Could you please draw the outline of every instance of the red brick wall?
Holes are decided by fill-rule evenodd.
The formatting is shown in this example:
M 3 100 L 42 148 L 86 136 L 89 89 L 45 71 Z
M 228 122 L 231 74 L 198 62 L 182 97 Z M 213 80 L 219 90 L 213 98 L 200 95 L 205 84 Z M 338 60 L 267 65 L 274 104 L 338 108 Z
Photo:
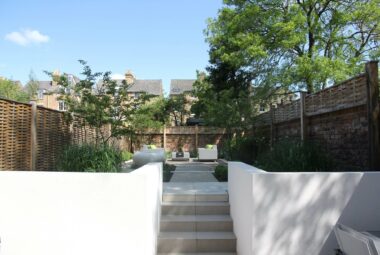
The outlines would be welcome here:
M 305 98 L 304 113 L 305 111 L 305 139 L 322 145 L 338 164 L 339 170 L 367 170 L 369 167 L 369 147 L 367 101 L 367 78 L 363 73 L 337 85 L 314 94 L 308 95 Z M 264 134 L 265 137 L 275 142 L 285 138 L 290 138 L 301 139 L 301 105 L 299 99 L 287 105 L 281 105 L 274 109 L 274 113 L 267 113 L 258 119 L 257 130 Z

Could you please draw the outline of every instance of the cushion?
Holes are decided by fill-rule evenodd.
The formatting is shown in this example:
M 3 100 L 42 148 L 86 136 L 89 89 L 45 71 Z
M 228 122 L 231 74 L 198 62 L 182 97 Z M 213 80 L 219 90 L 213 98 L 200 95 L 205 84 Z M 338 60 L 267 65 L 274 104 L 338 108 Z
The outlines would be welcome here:
M 208 149 L 213 149 L 213 145 L 211 144 L 207 144 L 205 148 Z

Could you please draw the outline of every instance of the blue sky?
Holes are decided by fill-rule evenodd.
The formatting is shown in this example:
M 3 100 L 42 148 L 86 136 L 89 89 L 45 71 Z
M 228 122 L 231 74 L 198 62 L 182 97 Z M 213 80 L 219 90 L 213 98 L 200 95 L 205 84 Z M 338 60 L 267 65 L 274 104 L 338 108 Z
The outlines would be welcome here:
M 95 71 L 111 71 L 115 74 L 124 74 L 126 70 L 130 69 L 138 79 L 163 79 L 164 91 L 168 92 L 170 79 L 190 79 L 195 78 L 195 71 L 204 69 L 208 62 L 208 46 L 204 39 L 203 31 L 206 27 L 206 18 L 217 16 L 217 11 L 222 5 L 222 0 L 163 0 L 159 1 L 151 0 L 130 1 L 124 0 L 66 0 L 62 1 L 36 0 L 0 0 L 0 76 L 20 80 L 25 84 L 32 69 L 39 80 L 48 79 L 42 70 L 52 71 L 58 69 L 64 72 L 76 74 L 80 73 L 81 67 L 77 60 L 82 59 L 86 60 Z

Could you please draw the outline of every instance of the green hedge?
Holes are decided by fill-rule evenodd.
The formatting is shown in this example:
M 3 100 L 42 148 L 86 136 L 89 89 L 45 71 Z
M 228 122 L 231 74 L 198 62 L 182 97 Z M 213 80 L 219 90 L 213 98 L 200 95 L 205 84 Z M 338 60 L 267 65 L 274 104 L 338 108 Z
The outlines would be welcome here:
M 223 182 L 224 182 L 228 181 L 228 168 L 225 166 L 220 165 L 216 166 L 214 171 L 214 175 L 218 181 Z

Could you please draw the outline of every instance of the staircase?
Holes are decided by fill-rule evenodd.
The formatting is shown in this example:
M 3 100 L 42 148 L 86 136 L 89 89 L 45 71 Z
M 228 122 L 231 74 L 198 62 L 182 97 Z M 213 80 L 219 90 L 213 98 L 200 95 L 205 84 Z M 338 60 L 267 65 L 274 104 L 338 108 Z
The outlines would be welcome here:
M 232 220 L 229 214 L 230 208 L 227 194 L 164 194 L 163 198 L 160 235 L 158 237 L 158 255 L 175 255 L 179 254 L 194 255 L 196 254 L 201 255 L 211 254 L 216 255 L 236 255 L 236 238 L 233 232 Z

